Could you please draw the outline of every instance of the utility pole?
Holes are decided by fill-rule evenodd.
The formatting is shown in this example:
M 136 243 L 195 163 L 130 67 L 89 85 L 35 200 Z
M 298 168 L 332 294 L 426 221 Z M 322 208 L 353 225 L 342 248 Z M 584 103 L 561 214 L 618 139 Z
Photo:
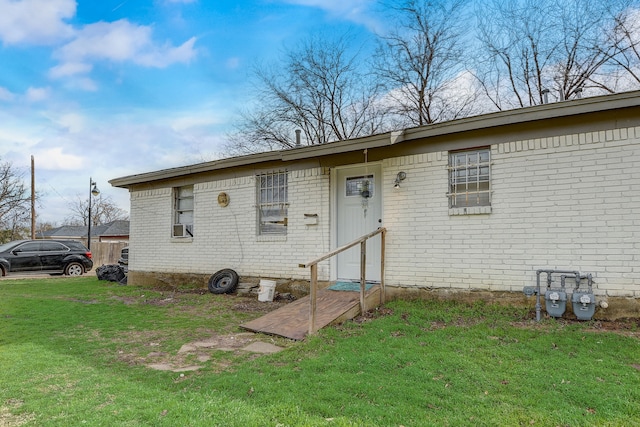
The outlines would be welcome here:
M 34 157 L 32 154 L 31 159 L 31 239 L 36 239 L 36 222 L 35 199 L 35 168 Z
M 90 176 L 90 184 L 89 188 L 90 188 L 88 208 L 88 221 L 87 244 L 87 249 L 91 250 L 91 226 L 92 216 L 91 209 L 92 195 L 96 196 L 100 194 L 100 191 L 98 190 L 96 182 L 95 183 Z

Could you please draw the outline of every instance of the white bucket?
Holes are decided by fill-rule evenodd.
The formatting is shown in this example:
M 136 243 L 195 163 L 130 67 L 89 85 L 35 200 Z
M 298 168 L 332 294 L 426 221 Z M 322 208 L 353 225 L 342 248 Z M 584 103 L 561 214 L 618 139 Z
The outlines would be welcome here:
M 264 302 L 268 302 L 273 301 L 276 285 L 276 281 L 270 280 L 260 279 L 260 286 L 258 296 L 258 301 Z

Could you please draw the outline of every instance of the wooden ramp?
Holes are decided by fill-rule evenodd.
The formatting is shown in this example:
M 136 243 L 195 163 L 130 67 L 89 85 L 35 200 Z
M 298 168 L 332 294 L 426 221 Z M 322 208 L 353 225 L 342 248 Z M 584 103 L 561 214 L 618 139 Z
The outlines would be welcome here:
M 251 331 L 281 336 L 296 340 L 303 340 L 309 329 L 310 305 L 310 297 L 306 296 L 258 318 L 239 326 Z M 316 331 L 332 323 L 337 323 L 354 318 L 360 313 L 360 293 L 351 291 L 337 291 L 325 289 L 321 289 L 317 291 Z M 380 286 L 376 285 L 365 292 L 365 304 L 368 309 L 380 304 Z

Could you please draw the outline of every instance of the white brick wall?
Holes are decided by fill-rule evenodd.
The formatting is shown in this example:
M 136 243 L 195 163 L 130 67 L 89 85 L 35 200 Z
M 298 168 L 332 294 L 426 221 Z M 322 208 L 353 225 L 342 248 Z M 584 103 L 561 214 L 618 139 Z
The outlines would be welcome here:
M 447 196 L 447 151 L 388 159 L 383 162 L 383 221 L 388 230 L 386 256 L 386 283 L 392 286 L 491 290 L 522 292 L 522 286 L 535 284 L 537 269 L 577 270 L 594 275 L 594 291 L 600 295 L 640 297 L 640 127 L 509 142 L 492 146 L 492 208 L 490 214 L 468 215 L 449 215 Z M 195 189 L 194 239 L 171 239 L 171 189 L 132 192 L 131 238 L 130 265 L 132 270 L 155 272 L 177 272 L 210 274 L 222 268 L 232 268 L 246 276 L 309 279 L 309 271 L 297 266 L 330 250 L 330 176 L 327 168 L 316 168 L 289 173 L 289 217 L 287 237 L 261 238 L 256 234 L 255 176 L 196 184 Z M 225 208 L 218 206 L 217 197 L 222 190 L 230 196 L 230 205 Z M 392 188 L 398 171 L 408 174 L 398 190 Z M 318 214 L 318 225 L 305 225 L 304 214 Z M 320 264 L 319 275 L 326 280 L 329 276 L 329 261 Z
M 599 295 L 640 297 L 640 127 L 507 143 L 492 146 L 492 214 L 449 216 L 447 205 L 447 152 L 391 159 L 385 162 L 385 188 L 390 188 L 396 173 L 401 169 L 408 174 L 400 189 L 385 193 L 384 224 L 388 228 L 387 267 L 388 285 L 444 288 L 522 291 L 522 286 L 535 284 L 535 270 L 544 268 L 576 270 L 594 274 L 594 291 Z
M 246 276 L 301 278 L 307 279 L 310 272 L 297 266 L 329 250 L 329 179 L 328 170 L 319 168 L 302 171 L 290 171 L 289 176 L 289 209 L 287 236 L 266 237 L 256 236 L 256 207 L 255 176 L 249 176 L 226 180 L 203 183 L 194 185 L 194 239 L 181 239 L 171 238 L 172 211 L 172 188 L 150 191 L 138 191 L 131 194 L 131 232 L 130 268 L 137 271 L 156 272 L 211 274 L 223 268 L 231 268 Z M 217 202 L 218 193 L 225 191 L 229 196 L 230 202 L 227 207 L 220 207 Z M 318 225 L 305 225 L 304 213 L 318 215 Z M 320 266 L 320 273 L 328 275 L 328 262 Z

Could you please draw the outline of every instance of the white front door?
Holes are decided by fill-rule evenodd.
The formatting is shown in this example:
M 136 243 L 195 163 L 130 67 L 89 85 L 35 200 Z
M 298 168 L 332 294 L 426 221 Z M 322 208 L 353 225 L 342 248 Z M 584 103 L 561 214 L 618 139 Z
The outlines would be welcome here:
M 382 188 L 381 167 L 378 163 L 361 166 L 341 168 L 337 170 L 336 176 L 337 184 L 336 188 L 337 208 L 337 234 L 336 243 L 339 247 L 373 231 L 382 226 Z M 360 261 L 361 257 L 360 244 L 337 255 L 337 278 L 347 280 L 360 280 Z M 380 281 L 380 235 L 367 240 L 366 261 L 366 279 L 370 281 Z

